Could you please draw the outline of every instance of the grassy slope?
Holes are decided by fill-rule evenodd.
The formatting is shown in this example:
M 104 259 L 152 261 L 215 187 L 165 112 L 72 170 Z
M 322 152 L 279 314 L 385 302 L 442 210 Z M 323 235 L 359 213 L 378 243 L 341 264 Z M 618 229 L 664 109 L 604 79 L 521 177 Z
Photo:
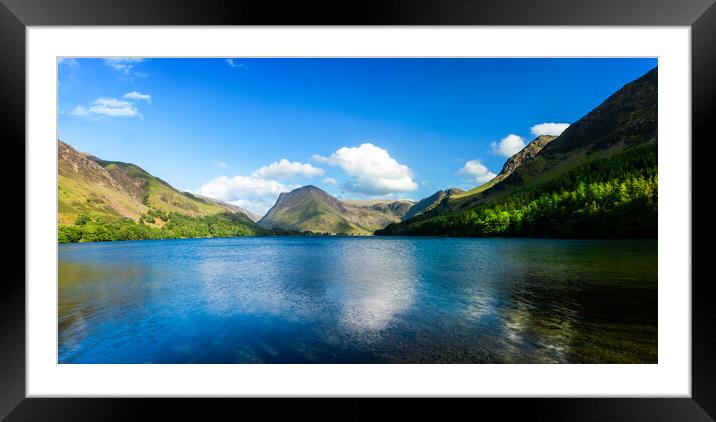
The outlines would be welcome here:
M 67 144 L 59 142 L 58 181 L 58 224 L 62 227 L 73 227 L 71 235 L 81 241 L 187 237 L 201 237 L 276 233 L 259 228 L 245 213 L 232 206 L 216 201 L 203 199 L 190 194 L 178 191 L 162 180 L 150 174 L 138 166 L 128 163 L 105 161 L 76 151 Z M 80 226 L 74 225 L 80 216 L 88 218 L 90 223 Z
M 500 181 L 496 178 L 494 178 L 488 182 L 484 184 L 459 194 L 454 195 L 450 198 L 454 201 L 462 198 L 466 198 L 480 193 L 490 188 Z
M 72 224 L 80 214 L 86 214 L 101 217 L 119 218 L 120 217 L 136 219 L 148 210 L 146 206 L 132 198 L 124 192 L 115 190 L 102 185 L 92 185 L 60 175 L 58 175 L 58 223 L 63 224 Z
M 235 213 L 236 210 L 218 203 L 213 203 L 186 193 L 179 192 L 161 179 L 153 176 L 138 166 L 133 164 L 100 160 L 94 157 L 84 155 L 73 150 L 72 163 L 60 161 L 61 172 L 58 178 L 58 223 L 63 224 L 71 224 L 82 213 L 93 217 L 128 218 L 136 221 L 144 214 L 153 209 L 167 213 L 175 212 L 186 216 L 209 216 L 224 213 Z M 100 170 L 92 164 L 97 164 L 108 172 L 109 176 L 100 174 Z
M 225 212 L 232 212 L 230 208 L 206 201 L 194 196 L 179 192 L 164 181 L 150 174 L 136 165 L 132 164 L 117 162 L 100 161 L 100 164 L 114 175 L 126 175 L 133 181 L 142 185 L 143 202 L 147 206 L 167 213 L 172 212 L 193 216 L 200 216 L 213 215 Z

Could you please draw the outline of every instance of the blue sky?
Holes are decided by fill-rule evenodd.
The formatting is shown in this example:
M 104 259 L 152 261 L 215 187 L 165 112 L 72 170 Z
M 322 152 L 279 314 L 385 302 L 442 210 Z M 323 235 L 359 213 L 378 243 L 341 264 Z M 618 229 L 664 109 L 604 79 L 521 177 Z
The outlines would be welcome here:
M 556 134 L 591 110 L 625 84 L 657 66 L 657 59 L 233 59 L 77 59 L 58 60 L 58 138 L 81 150 L 105 159 L 135 163 L 177 188 L 222 199 L 262 214 L 271 206 L 280 192 L 311 183 L 341 198 L 407 198 L 418 200 L 442 189 L 456 186 L 467 190 L 485 182 L 500 170 L 506 158 L 541 133 Z

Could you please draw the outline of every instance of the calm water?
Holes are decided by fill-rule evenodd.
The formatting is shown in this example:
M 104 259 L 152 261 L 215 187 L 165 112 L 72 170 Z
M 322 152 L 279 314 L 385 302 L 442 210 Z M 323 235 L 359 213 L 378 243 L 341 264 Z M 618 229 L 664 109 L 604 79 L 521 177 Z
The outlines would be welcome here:
M 656 362 L 657 282 L 657 241 L 597 241 L 494 239 L 277 237 L 119 242 L 59 245 L 59 362 L 64 363 L 448 363 Z

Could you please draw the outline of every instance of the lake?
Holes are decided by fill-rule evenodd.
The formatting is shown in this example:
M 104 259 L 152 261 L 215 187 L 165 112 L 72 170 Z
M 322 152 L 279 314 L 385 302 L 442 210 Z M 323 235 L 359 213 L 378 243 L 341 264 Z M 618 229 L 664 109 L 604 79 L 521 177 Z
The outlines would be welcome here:
M 657 240 L 562 240 L 352 237 L 247 237 L 222 239 L 201 239 L 59 244 L 58 334 L 60 363 L 608 363 L 657 363 Z

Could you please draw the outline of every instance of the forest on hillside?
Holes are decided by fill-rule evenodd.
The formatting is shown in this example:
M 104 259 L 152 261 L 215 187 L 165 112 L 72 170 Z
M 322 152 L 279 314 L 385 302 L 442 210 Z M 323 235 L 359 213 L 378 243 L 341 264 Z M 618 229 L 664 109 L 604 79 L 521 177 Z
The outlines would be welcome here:
M 648 238 L 657 236 L 658 208 L 657 144 L 653 142 L 632 148 L 619 154 L 591 161 L 549 180 L 464 210 L 420 216 L 379 230 L 375 235 L 502 236 L 550 237 L 557 238 Z

